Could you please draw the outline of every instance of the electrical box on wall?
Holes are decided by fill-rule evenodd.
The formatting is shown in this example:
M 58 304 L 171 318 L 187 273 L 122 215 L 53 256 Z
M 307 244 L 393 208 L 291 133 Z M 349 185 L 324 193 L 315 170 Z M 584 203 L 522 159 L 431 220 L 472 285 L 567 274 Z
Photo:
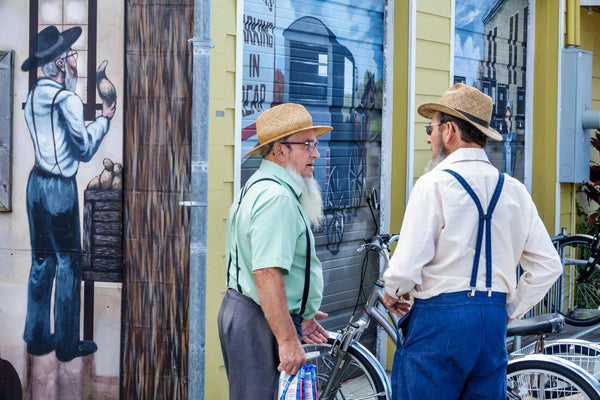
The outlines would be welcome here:
M 0 212 L 12 211 L 11 199 L 12 183 L 11 169 L 12 163 L 12 120 L 13 98 L 14 52 L 13 50 L 8 51 L 0 50 Z
M 592 63 L 592 53 L 578 48 L 567 48 L 560 51 L 562 56 L 560 77 L 561 83 L 559 142 L 559 181 L 567 183 L 582 183 L 589 181 L 590 155 L 590 131 L 583 128 L 582 122 L 583 112 L 591 109 Z

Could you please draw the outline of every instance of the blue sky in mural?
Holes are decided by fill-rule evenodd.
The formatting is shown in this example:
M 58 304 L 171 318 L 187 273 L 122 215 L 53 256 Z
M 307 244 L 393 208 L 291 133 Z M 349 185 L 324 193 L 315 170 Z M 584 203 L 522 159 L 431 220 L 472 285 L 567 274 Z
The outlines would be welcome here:
M 319 0 L 277 0 L 276 25 L 278 31 L 277 36 L 281 38 L 281 32 L 288 26 L 300 17 L 308 15 L 317 16 L 336 36 L 338 42 L 349 49 L 355 57 L 358 69 L 358 76 L 361 80 L 367 70 L 375 74 L 376 82 L 382 78 L 383 55 L 380 50 L 383 43 L 378 41 L 382 38 L 383 22 L 382 18 L 372 18 L 378 13 L 383 13 L 384 7 L 384 0 L 363 0 L 359 2 L 348 0 L 327 1 Z M 276 68 L 283 70 L 284 57 L 279 57 L 276 61 Z
M 466 77 L 466 84 L 473 85 L 477 80 L 477 72 L 479 65 L 479 60 L 483 59 L 484 44 L 482 35 L 484 30 L 483 18 L 494 3 L 496 1 L 466 0 L 457 0 L 455 4 L 455 15 L 456 19 L 455 26 L 454 61 L 454 74 L 458 76 L 462 76 Z

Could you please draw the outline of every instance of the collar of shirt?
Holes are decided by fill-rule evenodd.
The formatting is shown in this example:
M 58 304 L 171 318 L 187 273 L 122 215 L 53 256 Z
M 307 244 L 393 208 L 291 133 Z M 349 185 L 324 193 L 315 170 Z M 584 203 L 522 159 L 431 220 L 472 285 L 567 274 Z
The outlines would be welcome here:
M 40 78 L 36 84 L 36 86 L 40 87 L 45 86 L 54 87 L 58 89 L 65 89 L 64 85 L 53 80 L 48 78 Z
M 459 148 L 449 155 L 431 171 L 441 171 L 444 169 L 448 168 L 451 164 L 463 161 L 480 161 L 485 162 L 491 165 L 491 164 L 483 148 Z
M 258 180 L 264 176 L 275 177 L 281 183 L 283 183 L 288 186 L 292 193 L 299 199 L 302 194 L 302 190 L 298 184 L 289 172 L 283 167 L 271 161 L 263 159 L 261 164 L 259 168 L 260 175 L 255 175 Z

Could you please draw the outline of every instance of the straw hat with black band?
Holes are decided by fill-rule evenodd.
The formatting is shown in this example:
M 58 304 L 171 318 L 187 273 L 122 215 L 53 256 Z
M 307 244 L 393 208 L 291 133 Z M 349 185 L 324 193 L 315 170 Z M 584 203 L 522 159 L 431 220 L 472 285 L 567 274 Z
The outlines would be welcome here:
M 52 25 L 45 28 L 36 35 L 31 42 L 30 49 L 31 53 L 29 58 L 22 64 L 21 69 L 24 71 L 29 71 L 46 64 L 52 61 L 64 52 L 69 49 L 82 33 L 82 28 L 78 26 L 67 29 L 63 32 L 59 32 L 56 26 Z
M 262 113 L 256 120 L 256 127 L 258 143 L 252 150 L 245 154 L 245 157 L 258 153 L 262 147 L 291 135 L 305 130 L 312 129 L 316 138 L 327 133 L 334 129 L 330 126 L 313 126 L 312 117 L 303 105 L 292 103 L 284 103 L 271 108 Z
M 422 116 L 431 120 L 435 112 L 441 112 L 463 120 L 469 123 L 491 139 L 499 141 L 503 140 L 502 135 L 489 126 L 492 118 L 493 104 L 492 98 L 488 96 L 476 88 L 459 83 L 457 83 L 445 92 L 437 103 L 426 103 L 419 106 L 417 111 Z

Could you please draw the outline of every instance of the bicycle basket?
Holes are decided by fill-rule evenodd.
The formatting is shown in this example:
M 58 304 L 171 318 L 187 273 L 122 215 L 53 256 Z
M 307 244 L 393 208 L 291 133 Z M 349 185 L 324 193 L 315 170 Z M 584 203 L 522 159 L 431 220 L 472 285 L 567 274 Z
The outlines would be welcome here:
M 561 339 L 553 341 L 546 342 L 544 349 L 546 354 L 556 356 L 569 361 L 579 366 L 584 369 L 589 373 L 594 376 L 595 379 L 600 380 L 600 346 L 599 344 L 577 339 Z M 534 342 L 512 353 L 511 356 L 514 357 L 523 356 L 534 353 L 536 343 Z

